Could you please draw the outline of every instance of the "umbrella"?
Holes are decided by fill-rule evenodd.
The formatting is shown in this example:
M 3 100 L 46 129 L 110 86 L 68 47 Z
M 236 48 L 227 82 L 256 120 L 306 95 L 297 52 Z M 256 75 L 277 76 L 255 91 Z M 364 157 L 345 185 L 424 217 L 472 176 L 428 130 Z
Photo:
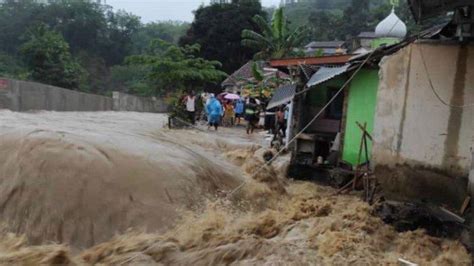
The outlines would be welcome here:
M 231 100 L 236 100 L 240 99 L 240 96 L 236 94 L 230 93 L 226 94 L 226 96 L 225 94 L 224 99 Z

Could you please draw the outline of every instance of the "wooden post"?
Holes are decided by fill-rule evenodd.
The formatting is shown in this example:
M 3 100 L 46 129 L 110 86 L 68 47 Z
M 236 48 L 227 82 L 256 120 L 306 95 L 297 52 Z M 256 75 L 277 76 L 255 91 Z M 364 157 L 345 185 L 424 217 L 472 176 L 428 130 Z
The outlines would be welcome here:
M 340 138 L 340 147 L 338 159 L 338 163 L 343 161 L 343 156 L 345 140 L 346 130 L 347 118 L 347 114 L 349 99 L 349 95 L 350 85 L 345 88 L 343 92 L 344 92 L 343 97 L 344 97 L 343 104 L 343 111 L 340 126 L 341 124 L 340 133 L 341 133 Z
M 363 150 L 365 137 L 365 133 L 366 125 L 368 123 L 364 123 L 361 139 L 360 146 L 359 150 L 357 163 L 355 173 L 355 179 L 353 185 L 353 189 L 355 190 L 356 188 L 357 182 L 358 184 L 360 166 L 361 162 L 361 158 Z

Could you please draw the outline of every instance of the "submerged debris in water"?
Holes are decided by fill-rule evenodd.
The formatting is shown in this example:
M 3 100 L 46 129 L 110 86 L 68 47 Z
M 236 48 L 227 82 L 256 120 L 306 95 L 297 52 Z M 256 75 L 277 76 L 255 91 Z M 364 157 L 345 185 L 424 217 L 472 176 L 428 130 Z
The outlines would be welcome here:
M 462 239 L 464 234 L 468 234 L 466 225 L 463 222 L 462 218 L 439 207 L 420 203 L 414 203 L 390 201 L 385 201 L 374 207 L 374 214 L 381 218 L 385 222 L 391 225 L 399 232 L 413 231 L 419 229 L 424 229 L 426 233 L 432 236 L 454 239 Z M 469 240 L 463 244 L 470 245 Z

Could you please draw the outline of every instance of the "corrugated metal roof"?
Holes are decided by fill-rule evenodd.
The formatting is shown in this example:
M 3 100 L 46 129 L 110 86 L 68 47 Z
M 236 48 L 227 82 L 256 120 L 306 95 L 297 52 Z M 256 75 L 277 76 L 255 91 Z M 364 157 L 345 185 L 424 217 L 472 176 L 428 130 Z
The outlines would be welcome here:
M 342 46 L 346 42 L 342 41 L 313 41 L 306 45 L 305 48 L 338 48 Z
M 363 38 L 368 38 L 373 39 L 371 38 L 376 38 L 375 32 L 362 32 L 356 37 Z
M 348 71 L 349 67 L 352 65 L 350 64 L 346 64 L 346 65 L 338 67 L 322 67 L 313 75 L 309 81 L 308 80 L 307 87 L 309 87 L 314 86 L 320 84 L 333 78 Z
M 284 85 L 275 90 L 274 94 L 271 100 L 267 106 L 267 110 L 289 102 L 292 100 L 296 92 L 296 85 L 294 84 L 287 84 L 289 85 Z

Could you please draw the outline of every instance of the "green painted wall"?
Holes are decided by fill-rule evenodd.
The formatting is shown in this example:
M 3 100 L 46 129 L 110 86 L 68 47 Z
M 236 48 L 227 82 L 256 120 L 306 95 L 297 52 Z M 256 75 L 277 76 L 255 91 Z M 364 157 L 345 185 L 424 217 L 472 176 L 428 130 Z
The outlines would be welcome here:
M 395 44 L 400 42 L 400 39 L 394 38 L 380 38 L 373 40 L 371 45 L 373 50 L 379 47 L 384 44 L 389 45 Z
M 362 134 L 360 128 L 356 125 L 356 121 L 362 124 L 367 121 L 367 131 L 372 135 L 374 120 L 378 85 L 379 79 L 378 74 L 378 70 L 374 70 L 362 69 L 355 77 L 352 81 L 349 91 L 346 122 L 343 152 L 343 160 L 352 164 L 353 165 L 357 165 L 358 156 Z M 369 158 L 372 150 L 372 144 L 369 140 L 368 144 Z M 365 162 L 365 157 L 364 155 L 360 161 Z

